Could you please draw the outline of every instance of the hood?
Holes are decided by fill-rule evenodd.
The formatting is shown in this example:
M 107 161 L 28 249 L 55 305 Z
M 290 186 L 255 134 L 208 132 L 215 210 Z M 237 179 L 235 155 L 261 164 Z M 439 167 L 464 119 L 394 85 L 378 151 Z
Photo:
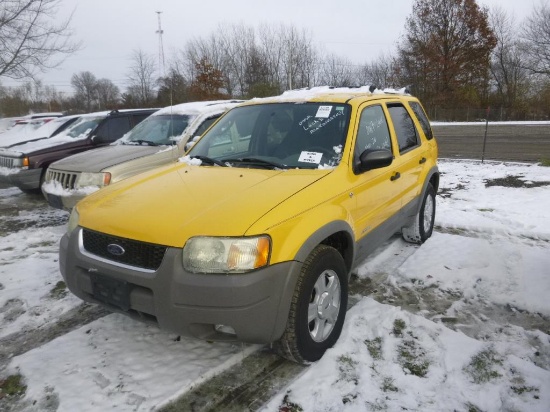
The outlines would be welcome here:
M 111 145 L 76 154 L 58 161 L 52 164 L 53 169 L 71 172 L 99 172 L 114 165 L 159 152 L 159 151 L 166 150 L 167 146 L 160 146 L 156 147 L 137 145 Z
M 117 236 L 174 247 L 182 247 L 189 237 L 199 235 L 222 236 L 242 236 L 259 219 L 286 199 L 329 174 L 332 170 L 314 170 L 294 169 L 286 171 L 182 165 L 166 167 L 128 179 L 103 189 L 86 198 L 78 204 L 81 226 Z

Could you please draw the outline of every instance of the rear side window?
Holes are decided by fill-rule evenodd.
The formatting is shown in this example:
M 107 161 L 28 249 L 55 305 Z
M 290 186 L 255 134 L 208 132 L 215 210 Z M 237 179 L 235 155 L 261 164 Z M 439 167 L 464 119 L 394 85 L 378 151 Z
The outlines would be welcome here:
M 410 106 L 417 118 L 423 130 L 424 134 L 428 140 L 431 140 L 433 137 L 432 129 L 431 128 L 430 123 L 421 105 L 417 102 L 409 102 Z
M 402 104 L 389 104 L 388 108 L 394 127 L 398 142 L 400 153 L 403 153 L 419 145 L 419 140 L 416 128 L 413 121 L 408 112 Z
M 105 123 L 97 130 L 97 135 L 100 136 L 102 141 L 113 142 L 121 137 L 130 130 L 130 121 L 129 117 L 124 116 L 122 117 L 117 117 L 106 119 Z

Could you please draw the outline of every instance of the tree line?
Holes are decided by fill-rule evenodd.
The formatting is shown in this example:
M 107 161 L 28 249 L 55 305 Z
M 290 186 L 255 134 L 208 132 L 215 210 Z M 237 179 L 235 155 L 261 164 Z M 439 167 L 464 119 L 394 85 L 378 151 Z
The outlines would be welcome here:
M 285 90 L 325 85 L 338 86 L 374 85 L 380 88 L 407 88 L 422 100 L 432 120 L 476 120 L 488 117 L 493 120 L 538 120 L 550 118 L 550 5 L 541 2 L 524 21 L 517 22 L 499 6 L 490 10 L 479 6 L 476 0 L 414 0 L 412 12 L 406 22 L 404 35 L 393 53 L 382 55 L 370 62 L 359 64 L 336 54 L 327 54 L 314 45 L 314 40 L 308 31 L 289 24 L 274 24 L 255 27 L 244 24 L 221 24 L 209 35 L 191 39 L 169 57 L 167 66 L 159 76 L 158 64 L 153 56 L 140 49 L 134 50 L 127 73 L 127 88 L 121 91 L 111 80 L 98 78 L 89 71 L 75 73 L 71 79 L 73 96 L 65 96 L 38 80 L 31 80 L 19 88 L 0 88 L 0 112 L 5 116 L 21 114 L 27 111 L 61 110 L 69 112 L 86 112 L 126 107 L 161 107 L 188 101 L 235 98 L 263 97 L 280 94 Z M 10 68 L 5 61 L 17 61 L 5 50 L 0 52 L 0 76 L 32 79 L 37 60 Z M 67 31 L 61 32 L 66 50 L 51 49 L 51 56 L 74 51 L 79 45 L 68 42 Z M 9 19 L 0 11 L 0 45 L 9 31 L 5 27 Z M 36 0 L 6 0 L 14 9 L 17 3 L 34 3 Z M 60 0 L 46 0 L 51 9 Z M 49 60 L 44 52 L 40 58 L 47 64 Z

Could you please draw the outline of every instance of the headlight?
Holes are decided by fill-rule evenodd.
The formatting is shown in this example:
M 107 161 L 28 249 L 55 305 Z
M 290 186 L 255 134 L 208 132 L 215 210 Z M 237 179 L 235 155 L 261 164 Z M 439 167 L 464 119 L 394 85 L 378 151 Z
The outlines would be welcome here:
M 79 220 L 79 215 L 76 207 L 73 207 L 70 216 L 68 223 L 67 229 L 67 233 L 69 234 L 78 226 Z
M 109 185 L 111 178 L 111 173 L 91 173 L 85 172 L 80 174 L 77 184 L 78 187 L 96 186 L 101 187 Z
M 28 169 L 29 165 L 29 159 L 28 157 L 24 157 L 22 158 L 17 158 L 13 159 L 12 167 L 17 168 Z
M 183 262 L 184 268 L 188 271 L 196 273 L 241 273 L 253 270 L 267 265 L 269 260 L 270 248 L 270 239 L 267 235 L 258 237 L 240 238 L 204 237 L 199 237 L 191 238 L 186 244 L 183 250 Z

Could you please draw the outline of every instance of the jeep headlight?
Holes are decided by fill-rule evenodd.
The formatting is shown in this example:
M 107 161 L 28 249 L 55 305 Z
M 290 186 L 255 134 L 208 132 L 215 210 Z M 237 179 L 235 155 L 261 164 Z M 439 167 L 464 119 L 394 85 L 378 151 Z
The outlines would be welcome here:
M 109 185 L 111 178 L 111 174 L 106 172 L 94 173 L 84 172 L 81 173 L 77 183 L 78 187 L 82 187 L 93 186 L 101 187 Z
M 20 158 L 16 158 L 12 159 L 12 167 L 15 168 L 28 169 L 29 165 L 29 158 L 27 157 L 22 157 Z
M 238 238 L 216 237 L 195 237 L 188 240 L 183 250 L 183 265 L 186 270 L 195 273 L 243 273 L 268 265 L 271 244 L 269 236 L 259 236 L 257 237 Z
M 79 214 L 76 207 L 73 207 L 72 211 L 71 212 L 67 227 L 67 234 L 69 234 L 78 226 L 79 220 Z

